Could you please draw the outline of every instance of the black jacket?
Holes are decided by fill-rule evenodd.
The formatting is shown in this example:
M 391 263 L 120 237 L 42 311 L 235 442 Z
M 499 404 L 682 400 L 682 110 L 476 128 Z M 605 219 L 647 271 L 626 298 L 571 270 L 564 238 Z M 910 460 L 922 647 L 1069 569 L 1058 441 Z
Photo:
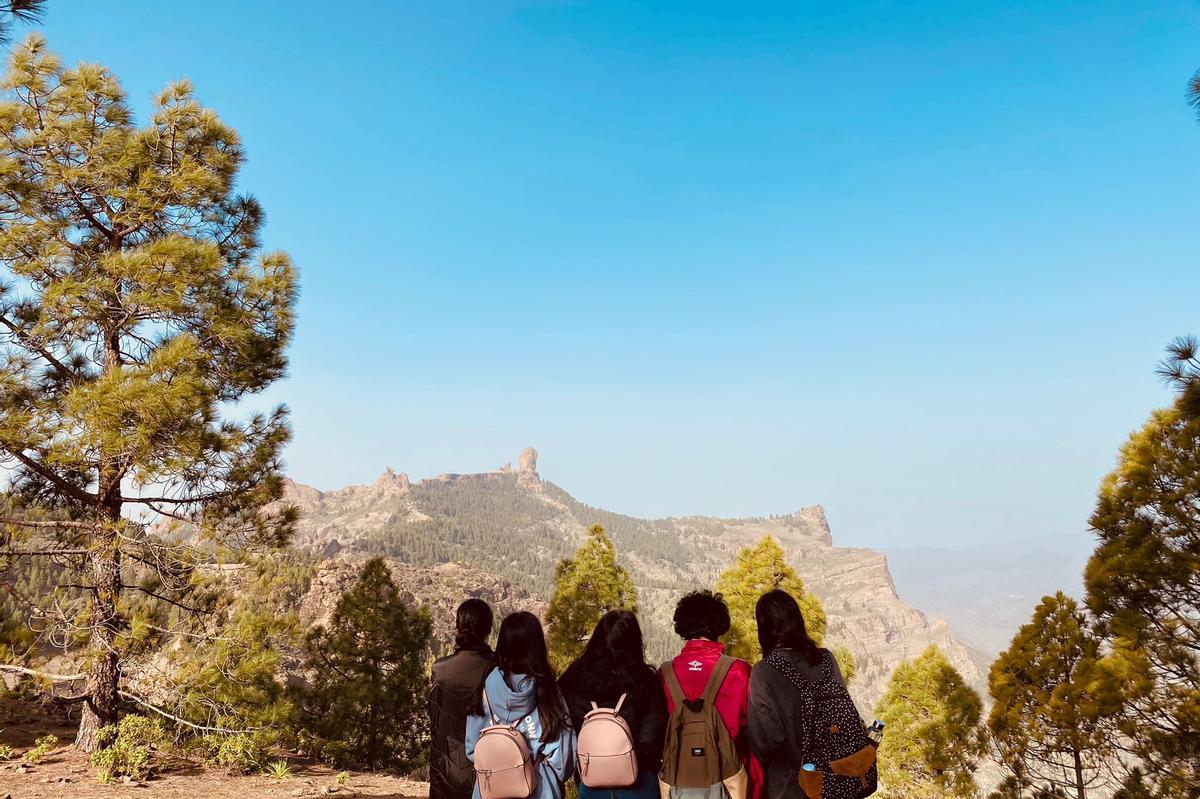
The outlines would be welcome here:
M 667 717 L 666 699 L 657 673 L 650 665 L 639 670 L 633 678 L 626 677 L 610 667 L 599 665 L 589 670 L 569 669 L 560 682 L 560 688 L 566 700 L 574 728 L 578 731 L 594 700 L 600 707 L 614 707 L 623 692 L 627 695 L 619 715 L 628 723 L 634 738 L 639 770 L 656 772 L 660 769 Z
M 467 717 L 475 698 L 481 690 L 485 677 L 494 668 L 494 657 L 490 648 L 464 649 L 437 660 L 432 667 L 432 684 L 429 700 L 429 713 L 431 740 L 430 757 L 430 799 L 471 799 L 475 781 L 474 769 L 466 756 L 464 743 Z
M 802 752 L 803 716 L 800 692 L 780 671 L 764 660 L 752 667 L 747 724 L 747 735 L 751 751 L 764 767 L 764 788 L 760 799 L 806 799 L 797 782 L 798 771 L 809 758 L 809 753 Z M 825 659 L 833 659 L 832 652 L 822 649 L 822 662 L 812 667 L 801 654 L 793 650 L 781 650 L 805 678 L 819 678 Z M 834 661 L 834 672 L 840 680 L 841 673 Z

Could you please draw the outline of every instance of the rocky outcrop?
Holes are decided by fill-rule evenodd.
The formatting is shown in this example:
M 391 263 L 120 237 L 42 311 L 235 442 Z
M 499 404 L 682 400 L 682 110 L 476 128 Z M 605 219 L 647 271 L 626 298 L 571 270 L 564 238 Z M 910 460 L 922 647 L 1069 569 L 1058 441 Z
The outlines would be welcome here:
M 527 488 L 538 488 L 541 484 L 541 479 L 537 469 L 538 452 L 534 448 L 529 447 L 520 453 L 517 472 L 518 476 L 518 484 Z

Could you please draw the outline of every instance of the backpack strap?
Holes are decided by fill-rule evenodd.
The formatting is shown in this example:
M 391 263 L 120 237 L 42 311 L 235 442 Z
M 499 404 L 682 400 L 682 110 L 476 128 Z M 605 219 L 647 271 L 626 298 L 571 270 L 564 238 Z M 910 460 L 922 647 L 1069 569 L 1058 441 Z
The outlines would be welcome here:
M 686 699 L 674 669 L 674 662 L 671 660 L 666 662 L 661 666 L 660 671 L 663 676 L 664 683 L 670 695 L 675 707 L 682 706 Z
M 627 693 L 622 693 L 618 701 L 613 709 L 614 713 L 620 714 L 619 713 L 627 696 Z
M 709 677 L 703 693 L 702 698 L 706 704 L 713 704 L 725 678 L 736 659 L 730 656 L 722 654 L 718 659 Z
M 500 720 L 498 716 L 496 716 L 493 710 L 485 688 L 482 691 L 482 697 L 484 706 L 487 714 L 492 720 L 494 724 L 499 724 Z

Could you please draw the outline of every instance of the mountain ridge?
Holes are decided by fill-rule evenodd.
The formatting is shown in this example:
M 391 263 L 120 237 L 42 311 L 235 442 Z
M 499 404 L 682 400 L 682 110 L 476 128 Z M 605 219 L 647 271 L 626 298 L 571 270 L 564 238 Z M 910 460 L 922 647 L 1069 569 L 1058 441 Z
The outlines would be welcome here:
M 552 592 L 554 568 L 560 559 L 571 555 L 593 523 L 604 525 L 638 588 L 650 656 L 662 659 L 678 647 L 670 626 L 670 611 L 681 592 L 711 586 L 739 549 L 769 534 L 776 538 L 807 586 L 819 596 L 828 615 L 828 642 L 847 646 L 855 655 L 858 671 L 852 690 L 866 711 L 881 696 L 893 667 L 933 644 L 938 644 L 970 683 L 982 688 L 987 670 L 981 656 L 955 639 L 944 621 L 930 619 L 900 599 L 885 556 L 875 550 L 836 546 L 824 508 L 816 504 L 783 516 L 724 519 L 699 515 L 642 519 L 586 505 L 537 473 L 537 452 L 530 447 L 521 453 L 516 469 L 508 464 L 490 472 L 468 474 L 448 473 L 416 481 L 389 468 L 372 483 L 324 491 L 288 479 L 284 499 L 302 511 L 295 544 L 326 556 L 352 559 L 377 555 L 422 567 L 459 562 L 495 575 L 544 597 Z

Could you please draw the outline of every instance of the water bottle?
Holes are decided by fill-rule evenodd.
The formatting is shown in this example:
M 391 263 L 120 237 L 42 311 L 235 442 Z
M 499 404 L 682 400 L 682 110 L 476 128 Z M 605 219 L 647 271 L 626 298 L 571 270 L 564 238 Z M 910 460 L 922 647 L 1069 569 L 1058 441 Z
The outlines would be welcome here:
M 867 731 L 868 736 L 877 748 L 880 744 L 883 736 L 885 725 L 881 720 L 876 719 L 868 728 Z

